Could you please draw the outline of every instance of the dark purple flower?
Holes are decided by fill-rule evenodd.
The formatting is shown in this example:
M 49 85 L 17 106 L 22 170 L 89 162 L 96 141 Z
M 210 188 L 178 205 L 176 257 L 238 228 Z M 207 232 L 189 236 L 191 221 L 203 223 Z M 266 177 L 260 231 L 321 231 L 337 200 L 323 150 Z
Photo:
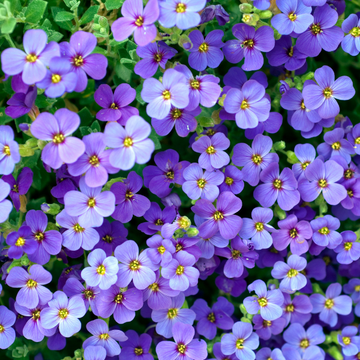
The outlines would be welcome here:
M 10 247 L 8 250 L 8 254 L 9 258 L 14 259 L 19 259 L 22 257 L 23 253 L 30 254 L 34 253 L 37 249 L 37 244 L 33 238 L 31 228 L 27 226 L 21 226 L 17 232 L 12 232 L 6 237 L 6 242 Z
M 93 33 L 82 31 L 76 31 L 71 37 L 69 42 L 64 42 L 60 43 L 60 49 L 61 57 L 65 58 L 71 65 L 72 71 L 76 73 L 77 77 L 77 83 L 74 91 L 81 92 L 85 90 L 88 82 L 87 75 L 96 80 L 99 80 L 104 78 L 106 74 L 106 70 L 108 63 L 107 59 L 104 55 L 96 53 L 91 54 L 97 44 L 97 39 Z
M 272 321 L 264 320 L 261 315 L 256 314 L 253 318 L 254 328 L 255 331 L 256 329 L 256 333 L 260 338 L 264 340 L 268 340 L 274 335 L 278 335 L 282 332 L 285 327 L 285 320 L 281 317 L 277 319 Z
M 6 349 L 11 345 L 12 345 L 15 340 L 16 336 L 15 330 L 11 327 L 13 326 L 16 320 L 16 317 L 14 313 L 6 308 L 5 306 L 1 305 L 0 308 L 0 326 L 2 331 L 0 333 L 0 349 Z
M 225 25 L 229 20 L 230 19 L 229 15 L 221 5 L 210 5 L 205 8 L 201 13 L 201 20 L 200 24 L 202 24 L 210 21 L 214 19 L 214 17 L 215 17 L 219 24 L 221 26 Z
M 136 49 L 136 54 L 143 59 L 137 62 L 133 71 L 140 76 L 145 79 L 152 77 L 156 72 L 159 65 L 164 70 L 167 60 L 171 59 L 176 53 L 177 55 L 177 50 L 169 46 L 163 41 L 158 42 L 150 43 L 145 46 L 138 46 Z
M 126 331 L 127 341 L 121 343 L 121 355 L 124 359 L 133 360 L 154 360 L 153 356 L 149 353 L 152 341 L 152 337 L 148 334 L 144 333 L 139 336 L 134 330 L 130 330 Z
M 139 115 L 138 109 L 128 105 L 133 102 L 136 96 L 136 92 L 130 85 L 126 84 L 121 84 L 117 86 L 114 92 L 114 94 L 110 86 L 106 84 L 101 84 L 94 94 L 94 98 L 97 104 L 104 108 L 96 113 L 96 118 L 102 121 L 116 121 L 120 124 L 124 126 L 129 118 L 134 115 Z

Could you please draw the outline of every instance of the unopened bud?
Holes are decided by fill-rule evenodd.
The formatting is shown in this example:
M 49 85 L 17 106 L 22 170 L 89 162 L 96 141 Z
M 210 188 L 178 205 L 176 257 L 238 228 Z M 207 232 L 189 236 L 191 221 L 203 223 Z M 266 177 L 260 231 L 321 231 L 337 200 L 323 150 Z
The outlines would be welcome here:
M 271 11 L 269 10 L 264 10 L 266 11 L 261 11 L 259 14 L 260 19 L 268 19 L 272 18 L 273 15 Z
M 199 230 L 198 229 L 194 227 L 190 227 L 186 232 L 188 237 L 194 237 L 198 235 L 199 234 Z
M 252 5 L 247 3 L 245 3 L 240 5 L 239 4 L 239 8 L 241 12 L 247 14 L 253 12 L 254 9 Z

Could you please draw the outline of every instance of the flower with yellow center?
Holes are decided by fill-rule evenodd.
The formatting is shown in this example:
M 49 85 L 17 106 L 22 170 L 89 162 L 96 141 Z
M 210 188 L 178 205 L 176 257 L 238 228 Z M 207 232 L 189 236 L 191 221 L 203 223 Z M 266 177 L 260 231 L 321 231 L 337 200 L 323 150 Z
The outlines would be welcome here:
M 104 265 L 103 264 L 99 266 L 98 266 L 96 270 L 97 273 L 102 276 L 106 274 L 106 269 Z
M 349 337 L 342 337 L 342 340 L 345 345 L 349 345 L 351 342 L 351 338 Z
M 295 269 L 290 269 L 287 274 L 288 279 L 289 278 L 292 278 L 298 275 L 299 272 Z
M 68 317 L 69 313 L 68 309 L 64 308 L 62 309 L 60 309 L 58 313 L 58 316 L 62 319 L 66 319 Z
M 276 179 L 273 181 L 273 185 L 275 189 L 281 189 L 282 185 L 282 181 L 280 179 Z
M 208 320 L 212 323 L 214 323 L 216 321 L 215 316 L 213 312 L 211 312 L 207 317 Z
M 42 242 L 44 239 L 44 233 L 40 232 L 36 232 L 34 236 L 35 238 L 38 242 Z
M 155 292 L 157 292 L 159 291 L 159 287 L 158 283 L 154 283 L 150 285 L 149 286 L 148 288 L 152 291 Z
M 164 90 L 162 93 L 163 99 L 166 100 L 170 100 L 171 98 L 171 94 L 169 90 Z
M 288 304 L 285 309 L 286 312 L 294 312 L 294 305 L 292 304 Z
M 139 27 L 143 25 L 144 24 L 144 20 L 142 16 L 138 16 L 138 17 L 135 22 L 135 25 Z
M 231 185 L 234 183 L 234 179 L 230 178 L 231 177 L 226 177 L 225 179 L 225 183 L 230 186 Z
M 349 179 L 353 178 L 355 172 L 353 172 L 355 171 L 351 169 L 347 169 L 344 173 L 344 177 L 347 179 Z
M 199 52 L 204 53 L 202 52 L 207 52 L 209 49 L 209 45 L 206 43 L 202 43 L 199 47 Z
M 353 245 L 353 243 L 351 242 L 345 242 L 344 245 L 344 250 L 347 251 L 351 250 L 351 249 Z
M 272 324 L 272 322 L 268 320 L 263 320 L 263 327 L 265 327 L 266 328 L 271 326 Z
M 99 337 L 98 335 L 99 339 L 104 340 L 108 340 L 110 337 L 111 336 L 107 333 L 102 333 L 104 334 L 100 334 Z
M 94 299 L 95 297 L 95 295 L 93 291 L 88 289 L 85 289 L 83 292 L 85 299 Z
M 177 253 L 178 252 L 180 251 L 183 250 L 183 248 L 182 244 L 178 243 L 177 243 L 175 247 Z
M 333 92 L 333 91 L 330 87 L 326 87 L 323 91 L 323 94 L 326 99 L 328 99 L 332 96 Z
M 172 319 L 176 317 L 177 317 L 178 313 L 178 309 L 176 308 L 170 308 L 167 313 L 167 317 L 170 319 Z
M 308 348 L 310 344 L 308 339 L 306 338 L 305 338 L 301 340 L 300 343 L 300 348 L 304 349 Z
M 116 103 L 112 103 L 110 107 L 112 109 L 118 109 L 118 107 Z
M 61 80 L 61 76 L 58 74 L 52 74 L 51 79 L 52 83 L 54 83 L 55 84 L 60 82 Z
M 102 237 L 102 240 L 109 244 L 112 243 L 113 239 L 114 238 L 109 235 L 104 235 L 106 236 Z
M 40 319 L 40 310 L 37 309 L 33 311 L 32 314 L 32 318 L 35 322 L 36 321 Z
M 139 356 L 143 354 L 143 349 L 140 347 L 136 347 L 134 350 L 135 355 Z
M 216 149 L 211 145 L 206 149 L 206 153 L 210 155 L 212 155 L 216 153 Z
M 157 249 L 158 251 L 161 255 L 165 253 L 166 249 L 163 245 L 159 246 Z
M 73 60 L 73 64 L 74 66 L 79 67 L 83 65 L 84 61 L 84 60 L 81 55 L 78 55 L 74 57 Z
M 114 299 L 114 302 L 118 304 L 121 304 L 123 300 L 123 295 L 124 294 L 120 293 L 116 295 Z
M 4 332 L 5 331 L 5 327 L 4 326 L 0 324 L 0 334 Z
M 263 161 L 261 156 L 256 154 L 252 155 L 251 159 L 254 164 L 259 165 L 263 162 L 261 161 Z
M 200 178 L 202 179 L 197 180 L 197 184 L 200 189 L 203 189 L 205 186 L 207 182 L 205 181 L 207 180 Z
M 289 236 L 294 239 L 295 238 L 298 236 L 298 232 L 296 228 L 294 228 L 289 231 Z
M 53 136 L 53 140 L 52 140 L 54 144 L 60 144 L 64 142 L 65 140 L 65 136 L 61 133 L 59 133 Z
M 186 8 L 186 4 L 182 3 L 178 3 L 176 6 L 175 11 L 178 13 L 183 13 L 185 12 L 187 7 Z
M 323 227 L 317 231 L 319 232 L 319 233 L 323 235 L 327 235 L 331 232 L 330 231 L 328 227 Z
M 334 306 L 334 302 L 333 299 L 327 299 L 325 302 L 325 308 L 330 309 Z
M 261 307 L 263 307 L 267 306 L 268 302 L 268 300 L 264 297 L 260 298 L 259 297 L 258 302 Z
M 25 239 L 21 237 L 20 237 L 16 240 L 15 245 L 15 246 L 20 247 L 24 246 L 25 244 Z
M 180 109 L 174 108 L 176 109 L 171 110 L 171 114 L 172 118 L 176 120 L 176 119 L 180 118 L 182 114 L 182 110 Z
M 216 221 L 218 221 L 224 219 L 224 216 L 222 212 L 221 214 L 221 212 L 217 210 L 213 215 L 213 219 Z
M 297 15 L 293 12 L 292 11 L 289 15 L 288 13 L 288 17 L 291 21 L 295 21 L 297 19 Z
M 244 41 L 243 40 L 242 47 L 250 48 L 253 48 L 254 44 L 254 40 L 253 39 L 249 39 Z
M 32 63 L 36 62 L 36 61 L 38 58 L 36 54 L 28 54 L 26 57 L 26 61 L 30 63 Z
M 129 265 L 129 269 L 132 271 L 138 271 L 140 269 L 141 265 L 139 261 L 140 260 L 135 260 L 131 261 Z
M 356 292 L 360 292 L 360 285 L 358 285 L 354 287 L 354 289 Z
M 88 158 L 90 159 L 88 160 L 91 166 L 94 167 L 98 167 L 100 164 L 99 158 L 95 155 L 92 156 Z
M 177 347 L 178 352 L 181 354 L 185 354 L 186 350 L 186 345 L 182 344 L 178 344 Z
M 190 227 L 191 223 L 190 219 L 188 217 L 184 216 L 180 217 L 179 217 L 177 221 L 179 228 L 182 229 L 186 230 Z
M 26 286 L 29 288 L 33 288 L 37 286 L 37 282 L 35 280 L 29 279 L 28 279 L 26 283 Z
M 325 188 L 327 185 L 327 180 L 323 179 L 320 179 L 318 182 L 319 187 L 321 188 Z
M 336 150 L 340 150 L 341 146 L 341 144 L 338 140 L 338 142 L 336 142 L 331 145 L 332 149 Z
M 95 207 L 96 203 L 96 202 L 95 198 L 89 198 L 87 203 L 88 207 L 92 208 Z
M 184 267 L 185 266 L 179 265 L 176 270 L 176 275 L 180 275 L 179 276 L 183 274 L 185 270 Z
M 81 233 L 85 231 L 86 230 L 82 227 L 78 224 L 78 223 L 74 225 L 73 228 L 76 233 Z
M 245 110 L 250 108 L 250 105 L 247 100 L 244 99 L 241 104 L 240 107 L 242 110 Z
M 293 56 L 294 48 L 295 47 L 291 46 L 288 52 L 288 56 L 291 57 Z
M 163 57 L 163 54 L 159 53 L 156 53 L 154 56 L 154 60 L 159 63 L 159 61 L 160 63 Z
M 195 90 L 199 90 L 200 88 L 200 82 L 197 80 L 191 80 L 190 83 L 191 88 L 193 88 Z
M 255 223 L 255 227 L 256 231 L 260 232 L 264 230 L 264 224 L 260 222 L 256 222 L 258 223 Z
M 350 32 L 349 34 L 356 38 L 360 36 L 360 28 L 358 27 L 354 27 Z
M 310 27 L 310 31 L 311 31 L 313 35 L 319 35 L 317 34 L 322 33 L 322 30 L 319 24 L 312 24 Z
M 355 144 L 359 145 L 360 143 L 360 137 L 357 137 L 354 142 L 355 142 Z
M 123 142 L 124 147 L 128 148 L 132 146 L 133 144 L 133 142 L 132 138 L 128 137 L 125 137 L 124 141 Z
M 239 250 L 232 250 L 231 255 L 232 253 L 232 258 L 235 259 L 236 259 L 240 258 L 241 254 Z
M 241 338 L 240 338 L 236 340 L 236 348 L 239 349 L 239 350 L 244 348 L 244 345 L 243 345 L 245 341 L 245 339 Z

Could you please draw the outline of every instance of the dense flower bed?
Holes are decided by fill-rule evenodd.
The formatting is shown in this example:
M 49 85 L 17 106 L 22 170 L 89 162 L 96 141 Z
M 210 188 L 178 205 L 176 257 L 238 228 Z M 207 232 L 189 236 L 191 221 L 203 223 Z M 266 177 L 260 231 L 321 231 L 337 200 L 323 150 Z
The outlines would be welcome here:
M 357 330 L 360 313 L 360 123 L 360 107 L 355 94 L 359 90 L 360 0 L 217 0 L 87 0 L 5 0 L 0 3 L 1 56 L 0 167 L 0 236 L 1 242 L 0 359 L 129 360 L 356 360 L 360 359 L 360 337 Z

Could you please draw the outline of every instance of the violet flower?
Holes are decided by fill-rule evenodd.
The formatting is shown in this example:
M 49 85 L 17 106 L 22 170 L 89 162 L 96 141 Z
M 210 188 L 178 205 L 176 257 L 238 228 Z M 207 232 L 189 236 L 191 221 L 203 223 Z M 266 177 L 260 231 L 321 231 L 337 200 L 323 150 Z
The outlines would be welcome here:
M 330 215 L 326 215 L 323 217 L 319 217 L 311 221 L 310 224 L 313 230 L 312 240 L 316 244 L 320 246 L 327 247 L 330 249 L 336 248 L 342 241 L 342 237 L 339 232 L 335 231 L 340 228 L 340 221 L 336 218 Z
M 11 127 L 7 125 L 0 125 L 0 175 L 8 175 L 12 173 L 15 167 L 15 164 L 19 162 L 20 160 L 19 147 L 18 143 L 14 139 L 14 133 Z
M 152 337 L 146 333 L 142 334 L 139 336 L 136 331 L 132 330 L 126 331 L 127 340 L 121 342 L 121 356 L 129 360 L 154 360 L 153 356 L 149 353 L 152 341 Z
M 347 34 L 341 42 L 341 46 L 343 50 L 353 56 L 357 56 L 359 54 L 360 50 L 359 35 L 360 37 L 360 21 L 357 14 L 351 14 L 342 22 L 341 27 L 345 34 Z
M 357 242 L 357 235 L 352 231 L 343 231 L 341 234 L 342 239 L 342 243 L 333 250 L 338 254 L 336 258 L 340 264 L 350 264 L 355 261 L 357 261 L 360 257 L 360 243 Z
M 34 253 L 37 249 L 37 244 L 32 237 L 32 232 L 30 227 L 26 226 L 21 226 L 17 232 L 12 232 L 8 235 L 6 239 L 6 243 L 10 246 L 8 250 L 8 254 L 9 258 L 14 259 L 19 259 L 22 257 L 23 253 L 30 254 Z
M 227 191 L 231 191 L 235 194 L 239 194 L 243 189 L 244 188 L 243 175 L 242 171 L 239 170 L 236 166 L 230 165 L 225 167 L 224 178 L 225 178 L 223 182 L 220 186 L 219 188 L 221 192 Z
M 0 308 L 0 324 L 2 331 L 0 334 L 0 349 L 6 349 L 10 346 L 12 345 L 15 340 L 16 336 L 15 330 L 12 327 L 16 321 L 16 317 L 14 313 L 6 308 L 5 306 L 1 305 Z

